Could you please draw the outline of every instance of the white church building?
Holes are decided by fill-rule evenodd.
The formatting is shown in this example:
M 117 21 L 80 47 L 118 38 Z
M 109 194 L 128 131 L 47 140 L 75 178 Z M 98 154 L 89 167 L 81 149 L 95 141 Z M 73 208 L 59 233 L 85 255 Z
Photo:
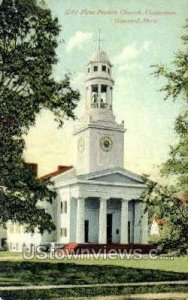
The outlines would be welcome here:
M 10 250 L 15 251 L 21 251 L 23 243 L 29 246 L 31 244 L 37 245 L 46 242 L 57 242 L 65 244 L 70 243 L 82 243 L 111 244 L 115 243 L 124 244 L 147 244 L 148 240 L 148 219 L 147 212 L 145 212 L 143 203 L 140 199 L 141 194 L 145 186 L 140 176 L 134 173 L 124 169 L 124 132 L 125 134 L 124 122 L 118 124 L 115 119 L 113 112 L 113 93 L 114 81 L 112 77 L 112 65 L 105 51 L 99 49 L 92 55 L 87 64 L 86 75 L 85 109 L 82 117 L 78 120 L 73 133 L 75 148 L 75 165 L 67 170 L 61 169 L 51 179 L 54 183 L 54 187 L 57 193 L 57 198 L 52 205 L 48 204 L 47 211 L 51 213 L 54 222 L 56 226 L 56 230 L 51 235 L 46 232 L 43 236 L 38 233 L 32 234 L 24 233 L 24 229 L 14 224 L 8 225 L 7 240 Z

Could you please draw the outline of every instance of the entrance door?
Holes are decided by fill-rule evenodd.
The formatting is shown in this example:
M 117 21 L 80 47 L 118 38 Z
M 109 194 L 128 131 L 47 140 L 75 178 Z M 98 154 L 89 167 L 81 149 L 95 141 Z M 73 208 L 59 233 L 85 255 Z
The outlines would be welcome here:
M 130 226 L 130 221 L 128 221 L 128 242 L 130 245 L 130 236 L 131 238 L 130 232 L 131 234 L 130 229 L 131 229 Z
M 89 241 L 89 221 L 87 220 L 85 220 L 85 243 L 88 243 Z
M 107 243 L 112 243 L 112 214 L 107 214 Z

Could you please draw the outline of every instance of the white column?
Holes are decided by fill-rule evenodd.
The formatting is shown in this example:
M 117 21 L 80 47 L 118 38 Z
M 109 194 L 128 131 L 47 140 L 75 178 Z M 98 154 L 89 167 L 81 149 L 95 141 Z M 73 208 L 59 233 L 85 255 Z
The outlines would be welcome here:
M 124 199 L 122 199 L 121 204 L 121 226 L 120 243 L 123 244 L 128 244 L 128 200 Z
M 141 226 L 141 243 L 143 244 L 147 244 L 148 242 L 148 212 L 143 212 Z
M 111 97 L 110 86 L 107 86 L 107 92 L 106 99 L 107 107 L 110 108 L 111 104 Z
M 77 202 L 77 218 L 76 235 L 76 242 L 79 243 L 84 243 L 85 241 L 85 199 L 81 197 L 78 197 Z
M 98 84 L 98 107 L 100 108 L 101 94 L 101 84 Z
M 107 200 L 103 198 L 100 198 L 99 215 L 99 228 L 98 243 L 101 244 L 106 244 L 107 240 Z
M 91 108 L 93 103 L 92 92 L 92 86 L 89 86 L 89 108 Z
M 110 91 L 110 95 L 111 103 L 111 107 L 113 105 L 113 101 L 112 103 L 113 99 L 113 88 L 111 88 Z
M 86 106 L 88 109 L 89 103 L 89 87 L 86 87 L 85 92 L 85 100 Z

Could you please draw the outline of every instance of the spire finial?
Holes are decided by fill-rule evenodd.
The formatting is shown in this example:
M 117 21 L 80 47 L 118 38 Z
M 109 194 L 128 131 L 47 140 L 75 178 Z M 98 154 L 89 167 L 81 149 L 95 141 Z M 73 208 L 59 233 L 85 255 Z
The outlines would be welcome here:
M 101 41 L 101 31 L 99 27 L 98 32 L 99 35 L 98 40 L 98 48 L 100 51 Z
M 105 40 L 101 38 L 101 30 L 99 27 L 98 32 L 98 39 L 94 40 L 95 44 L 97 41 L 98 49 L 99 51 L 101 48 L 101 42 Z

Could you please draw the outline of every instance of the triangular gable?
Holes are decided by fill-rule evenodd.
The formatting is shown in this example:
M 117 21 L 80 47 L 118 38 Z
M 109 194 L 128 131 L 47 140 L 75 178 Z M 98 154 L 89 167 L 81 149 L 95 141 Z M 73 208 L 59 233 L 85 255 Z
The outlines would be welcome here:
M 86 180 L 99 181 L 114 183 L 133 184 L 142 184 L 143 182 L 139 175 L 133 174 L 135 175 L 130 174 L 130 172 L 126 172 L 125 170 L 121 171 L 114 171 L 110 172 L 110 171 L 105 174 L 105 172 L 102 172 L 94 175 L 94 174 L 87 177 Z

